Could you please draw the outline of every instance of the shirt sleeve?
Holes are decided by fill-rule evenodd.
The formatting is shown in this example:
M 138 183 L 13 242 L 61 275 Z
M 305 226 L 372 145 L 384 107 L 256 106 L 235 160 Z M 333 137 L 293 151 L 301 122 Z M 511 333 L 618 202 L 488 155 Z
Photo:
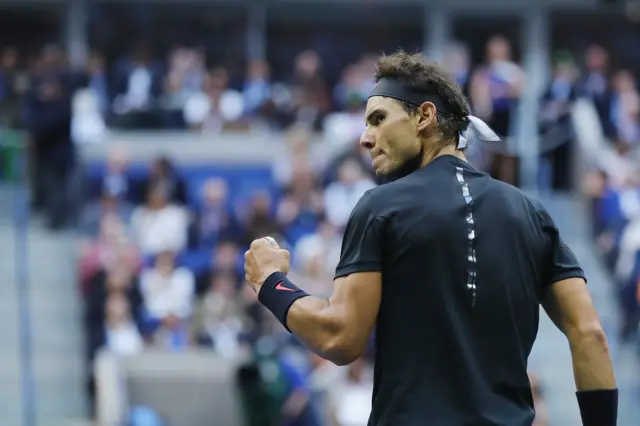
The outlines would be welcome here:
M 336 271 L 335 278 L 341 277 L 360 272 L 373 272 L 382 270 L 382 240 L 384 221 L 384 217 L 378 217 L 374 212 L 372 196 L 367 191 L 356 205 L 349 218 L 343 239 L 340 258 Z
M 562 280 L 570 278 L 581 278 L 586 280 L 585 274 L 572 250 L 566 244 L 561 238 L 559 230 L 550 215 L 544 208 L 539 208 L 542 229 L 547 239 L 547 244 L 546 244 L 549 262 L 547 266 L 547 281 L 545 284 L 549 285 Z

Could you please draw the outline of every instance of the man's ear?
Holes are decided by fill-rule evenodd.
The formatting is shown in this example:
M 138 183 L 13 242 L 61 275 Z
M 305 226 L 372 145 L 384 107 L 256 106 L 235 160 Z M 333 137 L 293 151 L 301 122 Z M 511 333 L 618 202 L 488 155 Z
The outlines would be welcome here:
M 418 123 L 418 129 L 421 133 L 428 129 L 436 126 L 437 122 L 437 115 L 436 117 L 437 110 L 435 106 L 432 102 L 425 102 L 419 106 Z

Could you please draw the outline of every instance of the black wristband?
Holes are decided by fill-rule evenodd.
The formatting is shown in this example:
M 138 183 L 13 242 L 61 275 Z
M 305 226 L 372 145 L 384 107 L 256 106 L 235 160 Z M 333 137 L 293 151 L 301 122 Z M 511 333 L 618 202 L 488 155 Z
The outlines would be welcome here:
M 284 273 L 280 272 L 275 272 L 268 277 L 263 284 L 258 294 L 259 301 L 268 309 L 269 309 L 285 328 L 290 331 L 286 323 L 287 314 L 291 306 L 297 299 L 308 296 L 308 294 L 296 286 L 288 279 Z
M 578 391 L 576 394 L 580 410 L 583 426 L 617 426 L 618 396 L 618 389 L 604 389 L 602 390 Z

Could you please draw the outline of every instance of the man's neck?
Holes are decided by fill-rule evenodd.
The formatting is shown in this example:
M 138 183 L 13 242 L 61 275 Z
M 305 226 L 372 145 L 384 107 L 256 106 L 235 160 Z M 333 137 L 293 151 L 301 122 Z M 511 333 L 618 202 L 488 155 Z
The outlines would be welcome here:
M 451 155 L 456 157 L 466 162 L 468 161 L 462 150 L 458 150 L 455 145 L 450 144 L 438 150 L 434 150 L 430 152 L 425 152 L 421 166 L 424 167 L 435 159 L 444 155 Z

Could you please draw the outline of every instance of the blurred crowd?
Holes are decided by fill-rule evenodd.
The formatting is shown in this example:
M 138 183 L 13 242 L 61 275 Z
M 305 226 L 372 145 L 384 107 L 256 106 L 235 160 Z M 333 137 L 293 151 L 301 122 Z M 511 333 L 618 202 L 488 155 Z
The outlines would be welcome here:
M 46 212 L 52 229 L 67 225 L 72 218 L 67 183 L 76 163 L 74 140 L 84 134 L 81 129 L 183 129 L 219 133 L 231 130 L 266 129 L 282 131 L 285 150 L 269 172 L 274 181 L 240 194 L 228 179 L 212 176 L 194 183 L 186 166 L 164 157 L 134 172 L 125 144 L 113 149 L 100 175 L 91 183 L 81 213 L 75 219 L 83 237 L 79 261 L 81 289 L 86 305 L 87 360 L 104 348 L 123 356 L 133 355 L 150 346 L 175 351 L 196 346 L 211 348 L 222 357 L 251 359 L 238 375 L 252 426 L 282 424 L 354 426 L 366 424 L 370 406 L 373 352 L 348 367 L 337 367 L 304 350 L 258 303 L 255 294 L 243 282 L 243 254 L 251 240 L 270 234 L 292 252 L 292 279 L 311 293 L 329 296 L 340 249 L 342 231 L 359 196 L 377 184 L 368 159 L 356 143 L 364 125 L 362 114 L 372 83 L 376 55 L 365 54 L 332 79 L 323 74 L 323 58 L 311 49 L 298 54 L 290 75 L 273 76 L 269 62 L 251 60 L 242 76 L 210 62 L 196 45 L 181 45 L 157 57 L 145 45 L 138 45 L 130 55 L 108 64 L 99 52 L 92 52 L 84 69 L 70 69 L 60 48 L 48 45 L 39 57 L 27 62 L 16 49 L 6 48 L 0 56 L 0 112 L 4 127 L 23 127 L 30 134 L 34 175 L 33 206 Z M 556 127 L 569 125 L 571 103 L 583 97 L 592 100 L 611 148 L 609 159 L 591 172 L 582 189 L 594 199 L 595 236 L 617 278 L 626 320 L 623 335 L 628 339 L 634 338 L 640 317 L 640 178 L 635 151 L 640 138 L 640 98 L 632 72 L 614 67 L 605 48 L 593 44 L 582 58 L 566 51 L 555 52 L 550 80 L 541 98 L 540 127 L 543 134 Z M 464 44 L 451 45 L 443 62 L 466 92 L 474 112 L 506 138 L 517 130 L 516 110 L 527 76 L 514 57 L 508 40 L 496 35 L 487 42 L 485 61 L 474 65 Z M 570 189 L 572 140 L 570 136 L 541 157 L 552 172 L 552 187 Z M 476 165 L 508 181 L 510 163 L 478 146 L 471 152 Z M 313 133 L 322 130 L 343 152 L 330 162 L 314 154 Z M 531 377 L 538 411 L 537 426 L 547 425 L 541 386 Z M 267 394 L 251 391 L 264 379 L 269 381 Z M 267 380 L 259 366 L 266 363 L 276 367 Z

